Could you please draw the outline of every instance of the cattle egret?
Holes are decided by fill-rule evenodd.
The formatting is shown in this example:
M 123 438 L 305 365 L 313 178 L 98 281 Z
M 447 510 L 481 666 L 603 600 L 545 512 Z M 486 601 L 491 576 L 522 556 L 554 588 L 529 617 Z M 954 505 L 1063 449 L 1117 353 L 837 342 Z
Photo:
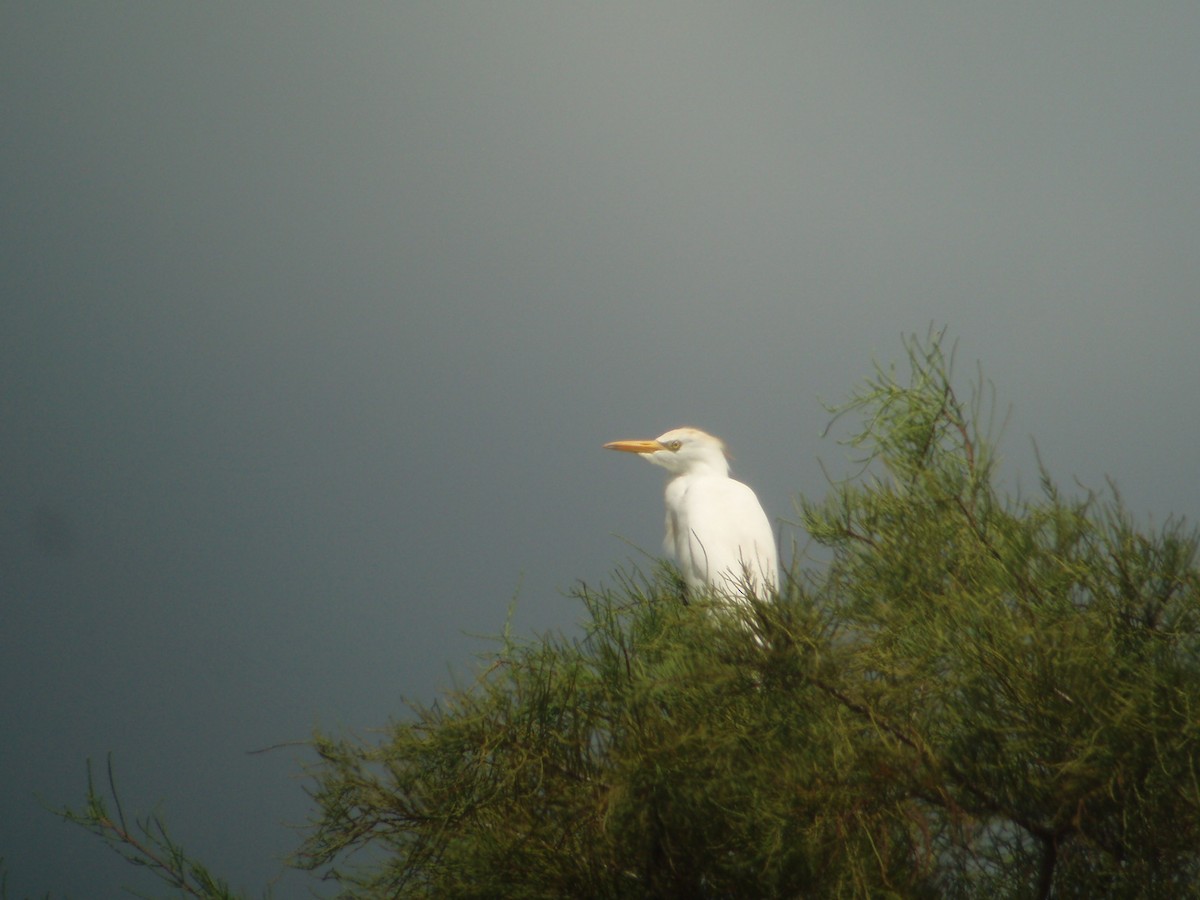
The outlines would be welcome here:
M 728 596 L 745 595 L 747 588 L 760 597 L 778 589 L 778 556 L 772 528 L 752 488 L 730 477 L 725 446 L 721 440 L 696 428 L 674 428 L 653 440 L 616 441 L 603 445 L 608 449 L 636 453 L 644 459 L 668 470 L 669 476 L 665 491 L 666 513 L 665 552 L 675 559 L 690 587 L 697 590 L 711 589 Z

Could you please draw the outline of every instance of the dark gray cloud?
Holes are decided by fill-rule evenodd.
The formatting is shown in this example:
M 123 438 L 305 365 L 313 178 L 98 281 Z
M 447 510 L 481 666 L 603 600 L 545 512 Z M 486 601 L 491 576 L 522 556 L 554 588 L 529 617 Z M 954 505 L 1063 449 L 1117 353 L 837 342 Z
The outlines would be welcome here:
M 38 809 L 79 799 L 85 758 L 113 750 L 134 805 L 162 804 L 182 839 L 242 886 L 271 878 L 307 809 L 293 774 L 301 750 L 249 757 L 244 751 L 306 736 L 313 724 L 364 731 L 399 711 L 402 694 L 425 700 L 482 646 L 464 633 L 496 633 L 514 593 L 520 629 L 570 627 L 578 612 L 558 591 L 637 555 L 615 536 L 658 550 L 660 476 L 599 449 L 603 442 L 692 423 L 724 436 L 771 514 L 789 517 L 791 495 L 824 490 L 817 457 L 841 468 L 840 448 L 819 439 L 829 402 L 900 350 L 899 335 L 945 323 L 959 339 L 964 375 L 978 358 L 1013 411 L 1004 448 L 1010 478 L 1034 484 L 1030 433 L 1055 474 L 1096 484 L 1112 473 L 1139 515 L 1196 514 L 1200 490 L 1195 474 L 1200 192 L 1200 12 L 1191 4 L 1074 3 L 989 5 L 439 4 L 397 6 L 17 4 L 0 15 L 3 98 L 0 354 L 5 426 L 0 432 L 1 720 L 10 724 L 0 759 L 0 844 L 15 890 L 107 898 L 136 875 Z

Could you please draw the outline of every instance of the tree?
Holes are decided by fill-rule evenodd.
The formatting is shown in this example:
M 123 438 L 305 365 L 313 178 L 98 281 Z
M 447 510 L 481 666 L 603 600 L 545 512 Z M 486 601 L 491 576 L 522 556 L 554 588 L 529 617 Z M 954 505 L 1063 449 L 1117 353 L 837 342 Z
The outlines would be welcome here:
M 506 633 L 473 680 L 392 725 L 380 742 L 317 734 L 311 778 L 316 817 L 296 862 L 335 879 L 348 896 L 665 897 L 1195 897 L 1200 879 L 1200 582 L 1196 533 L 1175 520 L 1156 530 L 1137 529 L 1114 491 L 1069 499 L 1043 471 L 1038 497 L 1005 497 L 996 486 L 987 387 L 978 380 L 964 403 L 952 387 L 951 362 L 940 334 L 907 342 L 909 372 L 879 369 L 835 415 L 859 417 L 862 427 L 847 440 L 863 466 L 856 478 L 832 484 L 826 500 L 800 502 L 803 524 L 828 561 L 792 575 L 781 595 L 734 606 L 687 595 L 671 569 L 619 575 L 610 587 L 579 586 L 583 633 L 520 640 Z

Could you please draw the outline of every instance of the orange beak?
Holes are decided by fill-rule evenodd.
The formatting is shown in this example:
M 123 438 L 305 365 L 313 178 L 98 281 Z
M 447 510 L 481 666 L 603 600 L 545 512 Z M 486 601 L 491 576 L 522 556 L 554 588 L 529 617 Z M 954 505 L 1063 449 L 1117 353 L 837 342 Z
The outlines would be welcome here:
M 664 449 L 663 445 L 656 440 L 628 440 L 606 443 L 604 446 L 605 449 L 636 453 L 652 453 Z

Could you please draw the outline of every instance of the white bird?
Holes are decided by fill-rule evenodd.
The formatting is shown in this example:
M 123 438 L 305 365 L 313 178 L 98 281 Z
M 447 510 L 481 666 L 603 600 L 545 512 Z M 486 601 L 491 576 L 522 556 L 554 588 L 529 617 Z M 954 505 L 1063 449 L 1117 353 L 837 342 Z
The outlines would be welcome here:
M 778 590 L 778 556 L 772 528 L 752 488 L 730 477 L 725 444 L 719 439 L 698 429 L 685 427 L 668 431 L 655 439 L 618 441 L 603 445 L 608 449 L 636 453 L 647 461 L 667 469 L 670 474 L 665 491 L 666 513 L 665 552 L 675 559 L 690 587 L 697 590 L 710 588 L 729 597 L 745 596 L 747 588 L 760 598 Z

